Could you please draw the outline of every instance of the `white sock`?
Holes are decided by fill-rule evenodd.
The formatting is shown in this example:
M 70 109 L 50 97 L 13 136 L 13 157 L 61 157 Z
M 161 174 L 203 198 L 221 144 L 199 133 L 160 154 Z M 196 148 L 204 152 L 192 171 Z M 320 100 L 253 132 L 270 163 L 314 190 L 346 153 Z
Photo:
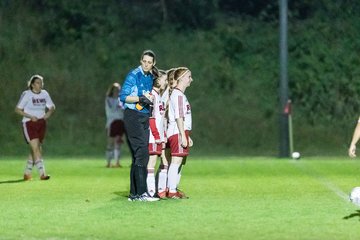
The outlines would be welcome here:
M 45 167 L 42 159 L 37 160 L 35 161 L 35 165 L 37 168 L 39 172 L 40 176 L 46 175 L 45 174 Z
M 160 170 L 162 171 L 159 172 L 158 181 L 158 192 L 162 192 L 166 190 L 167 182 L 167 178 L 168 172 L 167 174 L 168 170 L 166 165 L 166 168 Z
M 25 169 L 24 174 L 29 175 L 32 173 L 32 168 L 34 165 L 34 163 L 32 159 L 28 159 L 30 160 L 27 160 L 26 168 Z
M 120 149 L 116 148 L 114 150 L 114 158 L 117 164 L 118 162 L 119 164 L 120 154 Z
M 154 168 L 148 168 L 147 181 L 146 179 L 147 185 L 147 189 L 150 196 L 153 197 L 155 193 L 155 181 Z
M 113 159 L 114 155 L 113 157 L 114 153 L 113 149 L 108 148 L 106 151 L 106 159 L 108 164 L 110 164 L 112 159 Z
M 180 164 L 171 163 L 169 168 L 168 175 L 168 182 L 169 192 L 171 193 L 175 193 L 177 190 L 178 173 L 178 169 L 180 165 Z
M 177 183 L 176 186 L 177 184 L 177 188 L 179 184 L 181 179 L 181 175 L 182 167 L 178 173 L 177 179 Z

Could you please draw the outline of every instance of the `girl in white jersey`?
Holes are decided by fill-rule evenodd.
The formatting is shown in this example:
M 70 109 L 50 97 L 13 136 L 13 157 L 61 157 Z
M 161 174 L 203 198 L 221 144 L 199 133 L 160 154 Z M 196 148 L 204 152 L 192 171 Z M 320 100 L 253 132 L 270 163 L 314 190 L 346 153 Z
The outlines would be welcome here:
M 164 121 L 165 107 L 163 103 L 161 95 L 166 87 L 167 83 L 167 76 L 165 71 L 159 70 L 158 72 L 158 76 L 154 82 L 153 87 L 151 93 L 153 97 L 153 105 L 151 115 L 149 119 L 150 130 L 149 143 L 149 161 L 147 167 L 147 186 L 148 194 L 153 197 L 156 193 L 155 172 L 155 168 L 157 157 L 161 155 L 162 153 L 163 144 L 165 143 L 165 138 Z M 162 172 L 160 172 L 160 178 L 158 183 L 159 191 L 165 191 L 166 187 L 166 183 L 167 175 L 163 176 Z M 161 166 L 165 166 L 162 163 Z M 165 171 L 167 173 L 167 167 Z M 167 161 L 165 164 L 167 165 Z
M 122 138 L 124 133 L 124 124 L 123 120 L 124 112 L 124 108 L 122 103 L 118 97 L 121 87 L 119 83 L 114 83 L 108 88 L 105 100 L 106 123 L 107 141 L 107 148 L 106 153 L 107 163 L 106 167 L 121 167 L 120 162 L 121 145 L 123 142 Z M 111 163 L 112 159 L 115 159 L 115 165 L 112 166 Z
M 39 172 L 40 178 L 42 180 L 47 180 L 51 177 L 46 174 L 41 149 L 41 145 L 45 136 L 47 119 L 51 116 L 55 109 L 55 106 L 47 91 L 42 89 L 44 84 L 43 81 L 43 77 L 39 75 L 35 75 L 30 78 L 28 85 L 29 89 L 23 92 L 15 109 L 15 112 L 23 117 L 22 121 L 23 125 L 23 133 L 26 141 L 30 147 L 30 153 L 24 173 L 24 180 L 31 180 L 32 167 L 36 166 Z
M 185 95 L 185 91 L 190 85 L 192 81 L 191 71 L 188 68 L 183 67 L 175 69 L 174 78 L 177 83 L 176 87 L 172 92 L 170 96 L 167 133 L 168 141 L 171 151 L 171 162 L 168 173 L 168 189 L 169 187 L 168 197 L 177 199 L 186 197 L 176 189 L 179 183 L 179 168 L 189 153 L 189 148 L 193 146 L 193 142 L 189 135 L 192 129 L 192 125 L 191 108 L 186 96 Z

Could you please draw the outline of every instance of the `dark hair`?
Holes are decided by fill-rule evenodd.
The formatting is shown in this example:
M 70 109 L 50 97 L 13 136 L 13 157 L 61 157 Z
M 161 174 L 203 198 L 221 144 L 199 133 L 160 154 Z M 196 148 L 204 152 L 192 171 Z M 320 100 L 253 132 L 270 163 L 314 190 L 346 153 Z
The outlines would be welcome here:
M 108 97 L 112 97 L 115 89 L 116 89 L 116 88 L 120 90 L 121 88 L 120 84 L 116 82 L 112 84 L 111 84 L 108 89 L 106 93 L 107 98 Z
M 28 83 L 27 85 L 30 90 L 32 90 L 32 85 L 35 81 L 36 80 L 38 79 L 41 80 L 42 86 L 42 88 L 44 84 L 43 79 L 43 77 L 39 75 L 33 75 L 28 82 Z
M 155 68 L 157 69 L 156 72 L 156 77 L 154 76 L 155 78 L 153 84 L 153 86 L 159 88 L 160 86 L 158 82 L 158 80 L 161 76 L 166 75 L 167 75 L 166 72 L 166 71 Z
M 142 54 L 140 60 L 142 60 L 145 55 L 149 56 L 153 58 L 154 66 L 156 62 L 156 57 L 155 53 L 151 50 L 145 50 Z

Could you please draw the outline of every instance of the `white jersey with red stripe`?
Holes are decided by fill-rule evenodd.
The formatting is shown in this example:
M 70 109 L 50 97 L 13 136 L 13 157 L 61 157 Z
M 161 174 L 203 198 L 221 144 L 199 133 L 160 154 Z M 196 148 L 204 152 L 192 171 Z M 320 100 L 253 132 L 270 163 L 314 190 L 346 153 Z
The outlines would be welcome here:
M 174 135 L 179 133 L 179 130 L 177 126 L 176 119 L 181 118 L 183 118 L 184 122 L 184 130 L 188 130 L 191 131 L 192 127 L 191 107 L 184 93 L 180 90 L 176 88 L 172 91 L 170 98 L 169 107 L 168 117 L 169 117 L 168 121 L 167 136 L 168 138 Z
M 23 109 L 24 112 L 39 119 L 43 118 L 46 112 L 45 113 L 46 108 L 51 109 L 49 108 L 55 107 L 55 106 L 49 94 L 46 90 L 41 90 L 40 93 L 35 93 L 31 90 L 27 90 L 22 93 L 22 94 L 18 103 L 16 107 L 20 109 Z M 30 118 L 24 117 L 23 116 L 22 122 L 26 122 L 31 120 Z
M 124 107 L 122 103 L 119 99 L 119 98 L 110 97 L 106 97 L 105 102 L 106 121 L 106 128 L 109 128 L 111 124 L 114 120 L 123 120 L 124 112 Z
M 161 97 L 159 93 L 153 89 L 151 93 L 152 94 L 154 98 L 153 103 L 153 109 L 152 113 L 151 118 L 155 118 L 156 127 L 159 133 L 161 142 L 162 141 L 165 141 L 164 134 L 164 123 L 165 107 L 163 104 L 162 98 Z M 149 143 L 155 143 L 155 139 L 150 129 L 150 134 Z

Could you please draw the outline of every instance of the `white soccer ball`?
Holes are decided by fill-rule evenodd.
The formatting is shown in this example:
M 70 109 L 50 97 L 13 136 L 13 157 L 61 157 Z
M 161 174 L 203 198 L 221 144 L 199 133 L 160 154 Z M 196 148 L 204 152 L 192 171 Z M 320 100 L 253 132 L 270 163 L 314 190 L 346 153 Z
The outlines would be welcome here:
M 299 159 L 301 156 L 299 152 L 293 152 L 292 154 L 292 158 L 295 159 Z
M 360 206 L 360 187 L 357 187 L 353 188 L 351 192 L 349 197 L 350 201 L 356 205 Z

